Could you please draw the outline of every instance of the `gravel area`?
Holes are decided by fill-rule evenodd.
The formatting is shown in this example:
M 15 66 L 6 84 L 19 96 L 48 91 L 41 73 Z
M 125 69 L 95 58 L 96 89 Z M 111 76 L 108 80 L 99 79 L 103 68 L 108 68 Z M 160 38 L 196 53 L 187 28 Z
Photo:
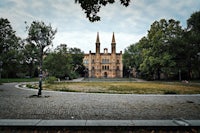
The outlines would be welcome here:
M 77 120 L 128 120 L 147 120 L 170 119 L 181 118 L 190 120 L 193 119 L 200 119 L 200 95 L 145 95 L 123 94 L 106 94 L 84 93 L 60 92 L 43 91 L 43 96 L 39 98 L 32 96 L 37 94 L 37 90 L 33 90 L 21 89 L 15 87 L 16 83 L 7 83 L 0 86 L 0 119 L 64 119 L 68 120 L 72 119 Z

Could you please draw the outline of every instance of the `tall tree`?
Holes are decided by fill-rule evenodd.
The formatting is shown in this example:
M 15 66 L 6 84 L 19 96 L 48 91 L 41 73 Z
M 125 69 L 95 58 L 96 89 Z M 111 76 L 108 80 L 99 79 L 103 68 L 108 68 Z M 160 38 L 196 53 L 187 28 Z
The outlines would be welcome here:
M 16 70 L 15 68 L 18 63 L 18 50 L 20 47 L 20 38 L 15 35 L 15 31 L 13 30 L 11 25 L 8 19 L 0 18 L 0 61 L 1 66 L 0 71 L 3 70 L 4 76 L 7 77 L 15 77 L 16 75 Z
M 82 74 L 82 73 L 84 69 L 83 60 L 84 56 L 84 52 L 80 51 L 82 50 L 78 48 L 70 48 L 69 51 L 70 56 L 71 54 L 72 61 L 73 71 L 79 73 L 77 74 Z
M 27 41 L 31 44 L 32 44 L 38 47 L 39 49 L 40 55 L 37 56 L 39 56 L 40 68 L 40 77 L 39 86 L 38 95 L 39 97 L 42 93 L 42 68 L 43 60 L 44 50 L 47 46 L 52 45 L 52 42 L 57 31 L 52 28 L 50 24 L 48 25 L 47 26 L 44 22 L 34 21 L 33 21 L 30 27 L 28 26 L 27 25 L 28 34 Z
M 44 68 L 47 69 L 47 70 L 51 76 L 55 76 L 58 78 L 63 78 L 68 77 L 71 79 L 76 78 L 76 76 L 80 75 L 83 73 L 84 67 L 82 63 L 83 57 L 84 57 L 83 53 L 80 49 L 76 48 L 68 48 L 66 44 L 61 44 L 61 45 L 57 47 L 54 51 L 55 52 L 50 53 L 45 57 L 44 62 Z
M 47 55 L 44 60 L 44 68 L 49 72 L 50 76 L 54 76 L 58 78 L 60 78 L 69 77 L 71 69 L 72 69 L 72 64 L 71 66 L 72 62 L 71 56 L 68 52 L 68 49 L 66 44 L 62 44 L 58 46 L 57 46 L 55 50 L 53 50 L 55 51 L 48 54 Z
M 68 77 L 69 74 L 71 69 L 71 64 L 70 66 L 71 58 L 70 59 L 69 55 L 61 53 L 62 52 L 52 52 L 54 53 L 49 53 L 44 59 L 44 69 L 46 69 L 49 74 L 49 76 L 54 76 L 58 78 L 61 78 Z
M 129 70 L 134 68 L 138 73 L 139 71 L 139 67 L 142 62 L 142 52 L 140 48 L 140 42 L 137 43 L 133 44 L 129 46 L 129 47 L 125 49 L 123 56 L 123 60 L 124 72 L 124 76 L 130 75 L 131 70 Z
M 187 30 L 185 34 L 185 40 L 187 43 L 186 49 L 188 50 L 187 54 L 188 54 L 187 58 L 186 62 L 187 60 L 188 76 L 190 78 L 192 78 L 192 75 L 194 75 L 194 73 L 198 73 L 198 77 L 200 78 L 200 67 L 199 69 L 200 63 L 200 11 L 196 12 L 194 12 L 187 21 Z
M 23 64 L 27 66 L 28 68 L 28 74 L 30 77 L 34 77 L 33 76 L 34 69 L 36 69 L 36 65 L 38 65 L 39 57 L 38 58 L 39 53 L 39 49 L 36 45 L 28 43 L 25 41 L 25 43 L 23 47 L 22 54 L 21 52 L 23 59 Z
M 168 76 L 168 73 L 172 72 L 172 71 L 175 67 L 176 63 L 175 60 L 173 60 L 176 55 L 177 54 L 172 51 L 177 48 L 175 44 L 172 43 L 174 39 L 175 39 L 182 36 L 183 34 L 183 30 L 181 29 L 180 22 L 172 19 L 168 20 L 162 19 L 160 21 L 156 21 L 152 24 L 147 36 L 148 40 L 148 44 L 149 46 L 145 49 L 143 51 L 144 60 L 140 66 L 140 70 L 144 72 L 146 71 L 148 75 L 153 78 L 160 79 L 160 76 L 161 72 L 165 74 L 165 76 Z
M 111 4 L 115 3 L 115 0 L 75 0 L 75 3 L 80 4 L 81 7 L 84 11 L 86 15 L 86 16 L 91 22 L 100 21 L 100 16 L 97 15 L 97 13 L 101 10 L 99 9 L 103 6 L 106 6 L 107 4 Z M 121 4 L 126 7 L 129 5 L 131 0 L 120 0 Z

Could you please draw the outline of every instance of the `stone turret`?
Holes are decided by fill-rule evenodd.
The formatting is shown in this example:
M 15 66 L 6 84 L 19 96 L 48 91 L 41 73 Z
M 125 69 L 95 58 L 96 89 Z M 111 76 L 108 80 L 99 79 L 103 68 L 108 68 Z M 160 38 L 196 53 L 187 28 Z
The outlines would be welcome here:
M 115 54 L 116 52 L 116 44 L 115 40 L 114 31 L 113 33 L 111 45 L 112 54 Z
M 99 32 L 97 32 L 96 45 L 96 54 L 100 54 L 100 45 Z

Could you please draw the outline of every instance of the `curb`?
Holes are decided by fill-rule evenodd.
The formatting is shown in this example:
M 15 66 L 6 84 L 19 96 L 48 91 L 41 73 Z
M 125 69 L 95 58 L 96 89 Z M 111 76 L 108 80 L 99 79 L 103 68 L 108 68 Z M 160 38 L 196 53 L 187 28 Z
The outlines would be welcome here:
M 115 126 L 122 127 L 200 127 L 200 120 L 186 120 L 182 119 L 166 120 L 50 120 L 30 119 L 0 119 L 0 127 L 13 127 L 11 126 L 18 127 L 24 126 L 33 127 L 63 127 L 61 126 L 70 127 L 74 127 L 72 126 L 81 127 L 95 127 L 99 126 L 104 127 L 111 127 Z

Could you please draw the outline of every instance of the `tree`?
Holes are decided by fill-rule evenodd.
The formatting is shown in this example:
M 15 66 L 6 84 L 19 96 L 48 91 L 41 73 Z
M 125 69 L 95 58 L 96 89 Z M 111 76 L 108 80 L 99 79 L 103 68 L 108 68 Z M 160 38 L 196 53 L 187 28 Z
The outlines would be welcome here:
M 33 21 L 30 27 L 28 26 L 27 25 L 28 34 L 27 41 L 32 45 L 34 45 L 38 47 L 40 54 L 39 56 L 38 54 L 40 66 L 40 78 L 39 85 L 38 96 L 42 95 L 41 94 L 42 88 L 42 68 L 43 60 L 44 50 L 47 46 L 52 45 L 52 42 L 57 31 L 58 30 L 53 30 L 53 29 L 50 24 L 48 25 L 47 25 L 43 22 Z
M 35 68 L 36 70 L 36 65 L 38 65 L 39 57 L 38 58 L 39 53 L 39 49 L 36 45 L 28 43 L 25 41 L 25 43 L 23 47 L 22 54 L 23 60 L 23 64 L 28 67 L 28 74 L 31 78 L 32 77 L 34 76 L 32 75 L 37 76 L 33 74 Z
M 182 41 L 179 40 L 181 40 L 183 35 L 183 31 L 180 25 L 179 21 L 176 21 L 172 19 L 168 20 L 162 19 L 160 21 L 156 21 L 152 24 L 147 36 L 148 37 L 143 37 L 138 43 L 131 45 L 126 49 L 124 54 L 123 56 L 124 64 L 127 68 L 130 66 L 134 67 L 139 73 L 140 71 L 142 76 L 148 79 L 160 79 L 160 73 L 164 73 L 166 77 L 170 76 L 170 74 L 178 73 L 178 69 L 176 67 L 176 62 L 177 62 L 176 58 L 178 57 L 177 54 L 182 53 Z
M 49 74 L 49 76 L 54 76 L 58 78 L 62 78 L 67 77 L 70 72 L 70 66 L 71 68 L 69 61 L 70 63 L 70 58 L 67 57 L 67 55 L 65 55 L 60 52 L 57 53 L 55 52 L 51 53 L 50 53 L 45 57 L 44 62 L 44 69 L 46 69 Z
M 187 21 L 187 30 L 185 32 L 185 38 L 184 38 L 187 44 L 186 46 L 187 54 L 187 59 L 186 57 L 188 71 L 188 75 L 189 79 L 193 77 L 191 76 L 194 75 L 196 73 L 198 73 L 198 77 L 200 78 L 200 67 L 199 69 L 200 63 L 200 11 L 196 12 L 194 12 Z
M 199 24 L 200 18 L 200 11 L 196 12 L 194 12 L 187 21 L 187 27 L 189 30 L 194 32 L 200 34 L 200 22 Z
M 6 77 L 16 77 L 16 73 L 17 73 L 16 69 L 14 69 L 18 64 L 19 63 L 18 60 L 19 54 L 18 50 L 20 49 L 20 41 L 21 39 L 15 35 L 15 31 L 13 30 L 11 25 L 8 19 L 0 18 L 0 58 L 1 66 L 0 71 L 3 70 L 3 75 Z
M 142 52 L 140 48 L 140 42 L 133 44 L 129 46 L 129 47 L 125 49 L 125 51 L 123 55 L 123 63 L 124 69 L 123 67 L 124 73 L 125 77 L 126 76 L 130 74 L 130 68 L 132 69 L 134 68 L 138 73 L 139 71 L 139 67 L 142 62 L 142 55 L 141 57 Z
M 82 63 L 82 62 L 84 55 L 82 51 L 80 49 L 76 48 L 68 48 L 66 44 L 62 44 L 56 48 L 53 52 L 48 54 L 45 58 L 44 61 L 44 67 L 49 73 L 49 75 L 54 76 L 55 76 L 58 78 L 63 78 L 68 77 L 71 79 L 75 78 L 83 73 L 84 67 Z
M 72 68 L 71 65 L 71 57 L 69 53 L 68 55 L 67 45 L 65 45 L 61 44 L 61 45 L 57 47 L 54 51 L 54 52 L 47 54 L 47 55 L 44 59 L 44 68 L 47 69 L 48 72 L 50 76 L 54 76 L 58 78 L 63 78 L 68 76 Z
M 100 21 L 100 17 L 96 14 L 101 10 L 99 9 L 103 6 L 106 6 L 107 4 L 111 4 L 115 3 L 115 0 L 75 0 L 75 3 L 80 4 L 81 7 L 84 11 L 86 15 L 86 19 L 87 17 L 91 22 Z M 130 1 L 131 0 L 120 0 L 121 4 L 126 7 L 129 5 Z
M 85 74 L 83 72 L 85 68 L 83 64 L 84 52 L 80 51 L 82 50 L 78 48 L 70 48 L 69 50 L 69 54 L 70 54 L 72 59 L 72 63 L 73 71 L 80 75 L 81 75 Z
M 175 67 L 176 63 L 173 59 L 176 55 L 176 53 L 172 50 L 176 50 L 177 49 L 176 44 L 174 44 L 172 43 L 174 39 L 180 38 L 183 34 L 183 31 L 180 25 L 180 22 L 172 19 L 168 20 L 162 19 L 158 22 L 159 21 L 156 21 L 152 24 L 147 36 L 148 38 L 148 42 L 149 48 L 145 49 L 143 55 L 145 57 L 142 64 L 141 63 L 140 70 L 143 71 L 149 71 L 153 77 L 151 78 L 155 78 L 160 79 L 160 74 L 161 72 L 165 74 L 165 76 L 169 76 L 168 75 Z

